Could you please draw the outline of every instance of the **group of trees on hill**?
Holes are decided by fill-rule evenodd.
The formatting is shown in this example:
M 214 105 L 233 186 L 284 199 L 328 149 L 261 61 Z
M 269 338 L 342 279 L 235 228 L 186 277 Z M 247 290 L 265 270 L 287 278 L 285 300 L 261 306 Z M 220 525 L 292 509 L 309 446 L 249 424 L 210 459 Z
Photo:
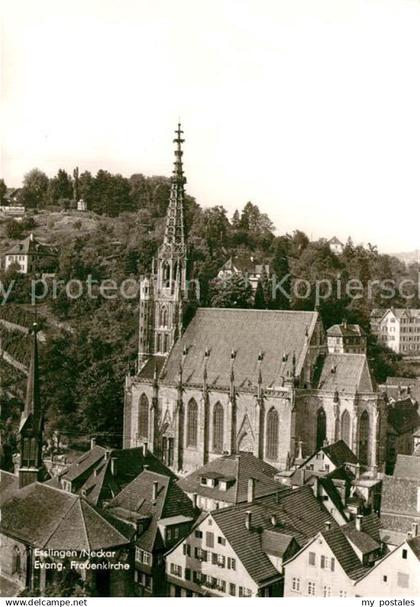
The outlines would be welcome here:
M 379 288 L 357 299 L 347 296 L 345 286 L 354 278 L 367 288 L 370 282 L 390 280 L 397 284 L 405 278 L 417 279 L 419 267 L 415 264 L 407 268 L 395 258 L 380 254 L 374 246 L 357 246 L 349 239 L 340 255 L 334 254 L 325 240 L 312 241 L 299 229 L 291 234 L 276 235 L 270 218 L 254 203 L 248 202 L 230 218 L 222 204 L 202 209 L 192 197 L 186 196 L 185 220 L 189 246 L 188 259 L 190 277 L 200 283 L 200 306 L 253 307 L 261 309 L 318 309 L 326 327 L 344 320 L 360 323 L 369 335 L 369 355 L 377 380 L 383 380 L 387 375 L 408 372 L 399 357 L 379 345 L 370 334 L 370 311 L 375 307 L 406 306 L 408 301 L 399 294 L 387 299 Z M 104 433 L 110 444 L 118 445 L 121 438 L 124 375 L 136 357 L 138 318 L 137 299 L 127 300 L 119 298 L 111 301 L 99 296 L 95 287 L 94 296 L 71 299 L 60 288 L 56 297 L 48 297 L 42 304 L 48 316 L 64 324 L 68 329 L 51 331 L 41 351 L 44 401 L 48 410 L 48 424 L 71 436 Z M 162 241 L 171 181 L 164 177 L 146 177 L 138 173 L 127 178 L 101 170 L 94 176 L 85 170 L 78 178 L 77 192 L 97 214 L 94 229 L 84 233 L 82 227 L 54 241 L 54 225 L 49 231 L 49 240 L 59 248 L 57 279 L 65 283 L 73 279 L 115 280 L 119 285 L 125 278 L 136 278 L 150 270 L 152 259 Z M 23 203 L 37 210 L 58 206 L 65 208 L 73 194 L 73 178 L 62 169 L 51 180 L 40 171 L 35 170 L 26 176 L 21 193 Z M 216 278 L 220 269 L 230 256 L 252 257 L 269 267 L 269 272 L 263 271 L 255 293 L 241 274 L 221 282 Z M 13 279 L 16 283 L 8 304 L 28 304 L 29 278 L 17 273 L 2 271 L 0 278 L 5 286 Z M 330 280 L 334 288 L 329 296 L 316 300 L 317 282 Z M 295 286 L 304 280 L 310 286 L 307 298 L 300 297 Z M 414 291 L 408 305 L 420 307 L 418 296 Z M 273 280 L 281 281 L 282 289 L 273 289 Z M 27 226 L 22 225 L 19 238 L 28 232 Z

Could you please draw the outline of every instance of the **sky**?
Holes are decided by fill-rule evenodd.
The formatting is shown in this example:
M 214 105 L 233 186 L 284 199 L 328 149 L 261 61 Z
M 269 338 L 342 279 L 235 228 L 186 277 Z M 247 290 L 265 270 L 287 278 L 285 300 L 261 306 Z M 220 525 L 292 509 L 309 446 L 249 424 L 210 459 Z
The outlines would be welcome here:
M 374 243 L 384 252 L 409 251 L 420 247 L 420 0 L 38 0 L 3 0 L 1 29 L 0 116 L 0 174 L 9 186 L 20 186 L 24 174 L 36 166 L 52 177 L 60 167 L 70 172 L 76 166 L 94 173 L 101 168 L 128 176 L 134 173 L 170 175 L 173 159 L 172 134 L 180 117 L 186 138 L 184 158 L 188 192 L 203 206 L 223 204 L 230 214 L 250 200 L 271 217 L 279 234 L 301 229 L 314 238 L 338 236 L 344 242 L 350 234 L 355 242 Z

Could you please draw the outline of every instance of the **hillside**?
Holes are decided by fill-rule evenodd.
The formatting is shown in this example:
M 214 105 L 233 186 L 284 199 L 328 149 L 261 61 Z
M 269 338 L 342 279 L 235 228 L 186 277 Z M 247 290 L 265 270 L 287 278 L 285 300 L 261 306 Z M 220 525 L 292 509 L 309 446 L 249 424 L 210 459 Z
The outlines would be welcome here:
M 140 275 L 150 270 L 151 261 L 162 241 L 167 201 L 158 208 L 142 208 L 134 212 L 124 212 L 114 217 L 88 212 L 45 210 L 33 213 L 30 221 L 22 227 L 24 236 L 32 232 L 37 239 L 54 245 L 59 251 L 55 279 L 61 282 L 55 293 L 49 281 L 47 295 L 39 300 L 35 309 L 30 300 L 31 287 L 29 278 L 12 272 L 0 272 L 0 279 L 6 287 L 13 280 L 13 291 L 6 305 L 0 305 L 0 319 L 29 329 L 35 318 L 41 326 L 45 339 L 40 348 L 43 399 L 46 411 L 47 433 L 57 429 L 72 443 L 95 433 L 105 445 L 119 446 L 121 441 L 124 378 L 128 370 L 133 368 L 136 357 L 138 322 L 138 296 L 135 291 L 128 297 L 107 298 L 98 289 L 99 282 L 113 280 L 118 287 L 128 278 L 136 283 Z M 414 272 L 395 258 L 379 254 L 373 246 L 367 249 L 348 242 L 341 256 L 333 254 L 325 240 L 312 241 L 301 231 L 276 237 L 271 220 L 250 202 L 230 220 L 222 206 L 202 209 L 193 199 L 186 197 L 186 224 L 189 237 L 189 273 L 200 285 L 200 305 L 207 306 L 308 309 L 318 308 L 326 327 L 345 318 L 350 322 L 358 322 L 370 333 L 369 317 L 372 307 L 404 304 L 398 296 L 386 301 L 379 292 L 370 299 L 355 299 L 333 292 L 329 298 L 317 302 L 312 289 L 309 298 L 303 299 L 293 293 L 293 285 L 303 280 L 312 286 L 322 279 L 347 281 L 356 277 L 364 284 L 378 278 L 398 281 Z M 255 296 L 241 278 L 222 282 L 215 280 L 218 270 L 232 254 L 265 261 L 278 279 L 286 278 L 284 285 L 291 289 L 290 300 L 271 291 L 268 276 L 263 277 Z M 4 360 L 0 360 L 0 388 L 8 401 L 4 411 L 10 411 L 10 399 L 20 408 L 25 382 L 24 372 Z M 408 372 L 399 357 L 383 349 L 369 336 L 369 355 L 376 378 L 381 381 L 389 374 L 401 375 Z M 1 339 L 9 355 L 23 365 L 28 366 L 29 341 L 21 331 L 2 323 Z M 7 221 L 0 224 L 0 253 L 17 240 L 11 237 Z M 81 297 L 70 297 L 63 286 L 78 280 L 82 286 Z M 89 281 L 93 281 L 90 292 L 87 287 Z

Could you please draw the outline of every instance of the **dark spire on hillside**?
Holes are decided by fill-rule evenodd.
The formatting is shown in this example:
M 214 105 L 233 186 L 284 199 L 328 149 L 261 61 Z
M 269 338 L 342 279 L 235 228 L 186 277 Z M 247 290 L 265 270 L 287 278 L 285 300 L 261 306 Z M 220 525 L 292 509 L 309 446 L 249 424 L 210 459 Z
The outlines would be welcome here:
M 40 392 L 40 381 L 37 334 L 39 329 L 37 324 L 35 322 L 31 331 L 32 335 L 31 358 L 27 381 L 26 397 L 24 409 L 22 414 L 21 427 L 30 416 L 32 416 L 34 421 L 34 428 L 38 426 L 42 420 L 42 410 Z
M 43 415 L 40 391 L 40 378 L 38 354 L 38 343 L 37 336 L 38 328 L 35 322 L 32 329 L 32 346 L 31 359 L 27 382 L 26 399 L 19 429 L 20 455 L 19 480 L 19 486 L 22 487 L 41 479 L 43 471 L 42 458 L 43 426 Z
M 183 165 L 182 160 L 183 152 L 181 147 L 185 140 L 182 138 L 183 132 L 181 129 L 181 124 L 178 124 L 177 130 L 175 131 L 176 137 L 173 141 L 176 145 L 175 154 L 175 158 L 173 174 L 171 178 L 171 187 L 170 198 L 168 207 L 164 239 L 164 246 L 174 246 L 182 251 L 185 247 L 184 232 L 184 187 L 186 180 L 183 171 Z

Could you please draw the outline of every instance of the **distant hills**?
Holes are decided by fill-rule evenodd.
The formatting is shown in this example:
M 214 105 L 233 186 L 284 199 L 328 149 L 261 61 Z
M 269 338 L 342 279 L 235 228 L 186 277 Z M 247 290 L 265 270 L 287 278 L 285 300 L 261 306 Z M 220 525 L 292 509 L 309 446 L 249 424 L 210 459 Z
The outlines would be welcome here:
M 397 258 L 401 261 L 408 264 L 416 262 L 420 262 L 420 249 L 417 249 L 411 252 L 393 253 L 393 256 Z

